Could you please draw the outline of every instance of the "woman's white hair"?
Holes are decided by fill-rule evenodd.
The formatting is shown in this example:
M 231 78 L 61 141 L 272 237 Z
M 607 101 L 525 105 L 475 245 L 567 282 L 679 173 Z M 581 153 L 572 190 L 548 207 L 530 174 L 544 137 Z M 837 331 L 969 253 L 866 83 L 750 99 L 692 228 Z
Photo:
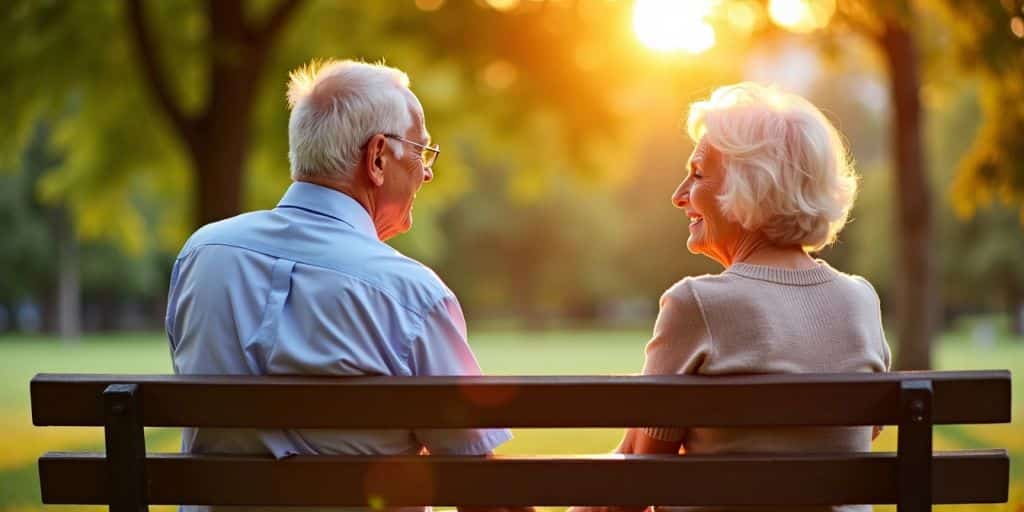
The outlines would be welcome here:
M 413 110 L 408 76 L 400 70 L 383 65 L 344 60 L 340 61 L 313 62 L 290 73 L 287 96 L 291 111 L 289 122 L 289 158 L 292 179 L 320 177 L 346 180 L 350 179 L 361 155 L 363 146 L 372 135 L 380 133 L 402 135 L 413 125 Z M 398 157 L 402 155 L 402 146 L 388 139 Z
M 686 127 L 693 141 L 703 140 L 721 153 L 725 175 L 722 192 L 718 197 L 723 213 L 749 231 L 759 231 L 774 243 L 781 245 L 799 245 L 810 251 L 816 251 L 833 242 L 847 221 L 858 187 L 857 178 L 840 134 L 818 108 L 801 97 L 759 84 L 746 82 L 718 88 L 708 100 L 692 103 Z

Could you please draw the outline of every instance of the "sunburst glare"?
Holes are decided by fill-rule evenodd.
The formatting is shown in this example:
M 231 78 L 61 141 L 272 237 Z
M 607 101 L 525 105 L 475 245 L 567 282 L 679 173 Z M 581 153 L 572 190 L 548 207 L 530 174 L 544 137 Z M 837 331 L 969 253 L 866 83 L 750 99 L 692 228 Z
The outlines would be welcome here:
M 712 0 L 694 0 L 690 1 L 668 0 L 637 0 L 634 6 L 633 17 L 633 26 L 638 39 L 646 46 L 652 49 L 662 51 L 686 51 L 694 54 L 703 52 L 714 46 L 716 39 L 714 28 L 704 20 L 712 8 Z
M 811 32 L 826 26 L 835 12 L 836 8 L 835 0 L 771 0 L 769 7 L 770 16 L 774 22 L 792 32 L 803 33 Z

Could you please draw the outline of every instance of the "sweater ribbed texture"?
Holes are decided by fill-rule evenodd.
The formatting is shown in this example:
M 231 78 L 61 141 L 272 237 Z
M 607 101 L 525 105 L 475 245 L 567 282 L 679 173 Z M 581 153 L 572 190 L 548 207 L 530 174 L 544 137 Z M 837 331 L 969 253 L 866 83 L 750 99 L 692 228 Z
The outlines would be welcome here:
M 879 300 L 872 286 L 862 278 L 841 273 L 819 259 L 814 268 L 795 270 L 740 263 L 731 266 L 721 274 L 686 278 L 673 285 L 662 297 L 653 337 L 647 346 L 643 373 L 651 375 L 682 374 L 713 375 L 772 373 L 883 372 L 890 367 L 890 352 L 882 330 Z M 649 436 L 668 441 L 681 441 L 688 454 L 780 452 L 815 452 L 870 451 L 870 427 L 804 427 L 796 428 L 645 428 Z M 799 510 L 869 510 L 863 506 L 807 508 Z M 687 508 L 674 510 L 727 510 L 720 508 Z

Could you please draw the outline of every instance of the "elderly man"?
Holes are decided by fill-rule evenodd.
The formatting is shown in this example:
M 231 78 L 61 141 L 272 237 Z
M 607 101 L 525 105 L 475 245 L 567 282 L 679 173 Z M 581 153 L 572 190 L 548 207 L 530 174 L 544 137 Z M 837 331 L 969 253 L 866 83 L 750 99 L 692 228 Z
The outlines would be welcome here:
M 188 240 L 173 266 L 166 323 L 176 373 L 244 375 L 477 375 L 481 371 L 467 343 L 464 318 L 458 300 L 434 272 L 383 243 L 411 227 L 414 198 L 424 182 L 431 181 L 439 147 L 430 143 L 421 104 L 408 88 L 408 77 L 398 69 L 350 61 L 335 61 L 292 72 L 287 96 L 290 104 L 289 139 L 292 184 L 274 210 L 253 212 L 202 227 Z M 424 449 L 433 454 L 483 455 L 511 437 L 507 430 L 324 431 L 320 430 L 263 431 L 208 429 L 186 429 L 183 434 L 182 451 L 196 453 L 271 453 L 280 458 L 295 454 L 415 454 Z

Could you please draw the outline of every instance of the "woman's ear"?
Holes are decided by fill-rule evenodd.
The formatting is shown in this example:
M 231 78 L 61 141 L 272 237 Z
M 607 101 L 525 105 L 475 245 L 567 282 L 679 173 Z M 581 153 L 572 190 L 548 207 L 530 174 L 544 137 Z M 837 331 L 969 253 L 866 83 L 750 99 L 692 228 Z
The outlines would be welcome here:
M 387 143 L 383 135 L 378 134 L 373 136 L 367 144 L 367 150 L 364 157 L 365 159 L 364 163 L 368 178 L 372 184 L 378 187 L 384 185 L 384 167 L 387 157 L 386 153 Z

